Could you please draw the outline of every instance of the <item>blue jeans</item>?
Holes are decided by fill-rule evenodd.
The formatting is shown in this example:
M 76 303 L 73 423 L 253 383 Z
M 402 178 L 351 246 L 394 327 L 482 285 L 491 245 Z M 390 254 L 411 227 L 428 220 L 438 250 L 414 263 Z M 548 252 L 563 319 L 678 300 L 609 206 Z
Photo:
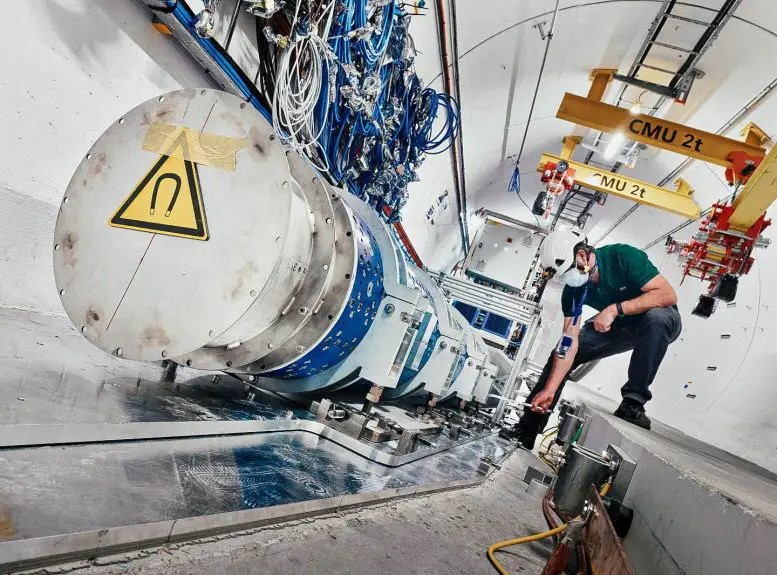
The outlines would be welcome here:
M 621 397 L 631 399 L 643 405 L 653 397 L 649 388 L 655 377 L 669 345 L 679 337 L 682 327 L 681 317 L 675 305 L 667 308 L 654 308 L 642 315 L 616 319 L 609 331 L 604 333 L 597 332 L 590 320 L 581 328 L 578 341 L 578 349 L 570 372 L 564 378 L 555 395 L 551 410 L 557 403 L 570 373 L 577 367 L 588 362 L 619 354 L 628 351 L 633 351 L 628 370 L 628 380 L 621 390 Z M 543 415 L 527 410 L 521 418 L 520 426 L 523 430 L 538 433 L 547 423 L 548 415 Z M 549 358 L 538 381 L 527 400 L 529 402 L 544 388 L 551 371 L 555 354 L 555 350 Z

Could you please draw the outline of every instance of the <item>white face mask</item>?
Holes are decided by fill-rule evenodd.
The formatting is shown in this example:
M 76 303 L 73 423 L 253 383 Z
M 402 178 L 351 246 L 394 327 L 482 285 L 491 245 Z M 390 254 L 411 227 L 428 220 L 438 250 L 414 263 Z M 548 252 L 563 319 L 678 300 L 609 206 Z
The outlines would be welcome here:
M 590 274 L 579 271 L 575 266 L 565 272 L 562 277 L 562 279 L 567 286 L 575 288 L 585 285 L 590 280 Z

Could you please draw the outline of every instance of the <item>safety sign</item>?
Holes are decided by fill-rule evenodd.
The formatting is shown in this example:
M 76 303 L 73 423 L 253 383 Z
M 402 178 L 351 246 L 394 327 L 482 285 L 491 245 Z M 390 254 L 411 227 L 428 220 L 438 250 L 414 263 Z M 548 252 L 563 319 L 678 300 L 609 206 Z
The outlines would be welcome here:
M 208 240 L 208 232 L 200 182 L 196 163 L 185 158 L 189 157 L 187 134 L 186 130 L 182 130 L 167 154 L 162 154 L 108 221 L 110 226 L 200 240 Z

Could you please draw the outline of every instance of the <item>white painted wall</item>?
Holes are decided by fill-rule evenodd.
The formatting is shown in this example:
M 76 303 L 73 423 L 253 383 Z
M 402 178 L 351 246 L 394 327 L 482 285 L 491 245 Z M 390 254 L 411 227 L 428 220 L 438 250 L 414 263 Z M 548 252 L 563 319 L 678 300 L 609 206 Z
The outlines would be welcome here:
M 61 307 L 55 288 L 51 261 L 52 239 L 58 204 L 78 163 L 106 127 L 127 110 L 156 95 L 183 87 L 211 87 L 210 81 L 170 37 L 161 35 L 151 27 L 149 11 L 135 0 L 13 0 L 3 4 L 9 19 L 0 38 L 0 51 L 4 55 L 0 64 L 0 195 L 0 305 L 60 313 Z

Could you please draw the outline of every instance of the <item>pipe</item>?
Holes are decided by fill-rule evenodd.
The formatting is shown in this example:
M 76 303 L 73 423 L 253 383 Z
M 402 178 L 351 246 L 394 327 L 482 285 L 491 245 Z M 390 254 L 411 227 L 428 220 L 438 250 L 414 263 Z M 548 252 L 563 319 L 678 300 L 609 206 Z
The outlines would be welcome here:
M 554 34 L 556 21 L 559 10 L 560 0 L 556 0 L 556 3 L 551 23 L 550 29 L 547 35 L 547 40 L 535 89 L 521 144 L 518 155 L 516 159 L 516 167 L 519 163 L 524 149 L 538 94 L 539 89 L 543 75 L 549 48 Z
M 412 244 L 404 228 L 400 222 L 394 222 L 393 226 L 399 238 L 416 266 L 423 269 L 424 267 L 419 255 Z
M 440 48 L 441 62 L 445 91 L 449 96 L 453 93 L 449 67 L 449 58 L 447 44 L 447 28 L 443 0 L 437 0 L 437 9 L 436 13 L 437 19 Z M 466 214 L 463 210 L 464 206 L 461 193 L 461 187 L 459 179 L 459 166 L 458 150 L 455 142 L 450 148 L 453 172 L 454 187 L 457 205 L 459 226 L 461 235 L 462 247 L 465 257 L 468 251 L 468 244 L 469 242 L 465 224 Z
M 569 523 L 564 523 L 560 525 L 556 525 L 551 513 L 550 502 L 552 495 L 550 489 L 543 500 L 543 513 L 547 523 L 552 528 L 544 532 L 509 540 L 498 542 L 488 547 L 487 556 L 492 565 L 500 575 L 510 575 L 496 558 L 495 551 L 510 546 L 533 542 L 556 536 L 564 531 L 567 527 Z M 611 477 L 599 492 L 601 497 L 606 496 L 612 485 Z
M 240 5 L 242 0 L 236 0 L 235 6 L 231 17 L 227 32 L 226 37 L 223 44 L 223 49 L 228 52 L 233 36 L 238 18 Z
M 395 221 L 392 225 L 399 239 L 407 251 L 409 256 L 417 267 L 424 269 L 424 267 L 419 255 L 415 249 L 408 235 L 400 221 Z M 383 206 L 383 213 L 386 217 L 390 217 L 394 211 L 387 205 Z
M 553 491 L 552 487 L 549 487 L 542 501 L 542 508 L 543 514 L 549 529 L 550 530 L 556 529 L 560 524 L 557 519 L 558 518 L 553 509 L 552 505 Z M 558 543 L 558 537 L 554 536 L 554 543 Z
M 458 45 L 458 30 L 456 10 L 456 0 L 450 0 L 451 21 L 452 35 L 453 61 L 453 72 L 454 80 L 455 98 L 459 106 L 460 115 L 459 116 L 458 132 L 454 143 L 458 148 L 460 177 L 461 191 L 460 189 L 462 208 L 461 212 L 465 232 L 466 244 L 464 247 L 465 254 L 469 252 L 469 234 L 467 216 L 467 200 L 466 187 L 465 164 L 463 145 L 463 124 L 461 114 L 462 103 L 461 96 Z
M 507 103 L 502 145 L 501 156 L 503 162 L 506 158 L 507 144 L 510 128 L 510 124 L 512 115 L 512 111 L 515 93 L 515 88 L 517 81 L 518 66 L 520 54 L 519 49 L 521 44 L 520 40 L 521 38 L 520 34 L 516 41 L 513 60 L 513 69 L 512 67 Z

